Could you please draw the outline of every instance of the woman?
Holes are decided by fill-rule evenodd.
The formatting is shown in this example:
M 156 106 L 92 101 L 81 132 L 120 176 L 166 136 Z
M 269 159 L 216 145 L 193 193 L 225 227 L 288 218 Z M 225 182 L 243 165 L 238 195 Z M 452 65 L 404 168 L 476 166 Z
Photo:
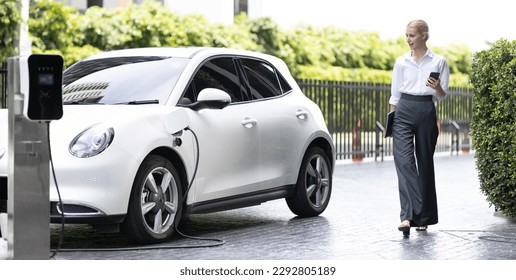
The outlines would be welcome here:
M 445 98 L 449 79 L 449 69 L 447 61 L 441 56 L 428 49 L 426 43 L 429 38 L 429 29 L 427 23 L 422 20 L 415 20 L 408 23 L 406 30 L 406 39 L 411 51 L 396 59 L 393 71 L 390 101 L 390 110 L 395 112 L 392 135 L 394 148 L 393 153 L 398 179 L 401 210 L 400 216 L 401 222 L 398 228 L 407 237 L 410 233 L 410 228 L 415 226 L 417 231 L 425 231 L 428 225 L 437 224 L 438 218 L 433 157 L 438 135 L 437 118 L 433 99 L 434 95 L 439 101 Z M 433 75 L 429 77 L 432 72 L 440 73 L 438 78 Z

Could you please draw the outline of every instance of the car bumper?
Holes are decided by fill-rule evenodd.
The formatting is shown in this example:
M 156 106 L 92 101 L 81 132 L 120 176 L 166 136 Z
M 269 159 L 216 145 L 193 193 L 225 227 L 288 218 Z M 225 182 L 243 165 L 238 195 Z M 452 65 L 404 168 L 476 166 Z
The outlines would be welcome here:
M 63 210 L 67 222 L 82 220 L 86 218 L 97 219 L 103 217 L 126 215 L 132 184 L 139 165 L 138 161 L 131 155 L 115 146 L 111 146 L 108 150 L 101 154 L 91 158 L 77 158 L 69 154 L 54 159 L 56 184 L 52 175 L 50 177 L 50 196 L 52 220 L 60 220 Z M 64 206 L 60 207 L 60 197 Z

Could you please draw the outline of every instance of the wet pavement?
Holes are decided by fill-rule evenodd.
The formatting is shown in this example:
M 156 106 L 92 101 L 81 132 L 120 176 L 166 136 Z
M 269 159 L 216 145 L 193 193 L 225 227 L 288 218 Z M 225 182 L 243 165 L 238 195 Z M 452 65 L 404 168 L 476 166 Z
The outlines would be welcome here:
M 160 245 L 138 247 L 130 244 L 118 233 L 102 233 L 83 225 L 65 226 L 64 242 L 55 256 L 56 260 L 516 260 L 516 221 L 497 214 L 480 191 L 474 154 L 452 155 L 447 154 L 435 156 L 437 193 L 439 209 L 439 223 L 423 233 L 412 230 L 410 238 L 404 238 L 397 228 L 399 221 L 399 203 L 396 174 L 393 161 L 352 163 L 340 162 L 334 172 L 332 200 L 326 211 L 319 217 L 304 219 L 296 218 L 289 210 L 284 200 L 271 201 L 258 206 L 202 215 L 190 215 L 181 222 L 180 232 L 197 238 L 189 238 L 179 235 L 169 242 Z M 60 236 L 59 226 L 51 225 L 52 244 L 54 249 Z

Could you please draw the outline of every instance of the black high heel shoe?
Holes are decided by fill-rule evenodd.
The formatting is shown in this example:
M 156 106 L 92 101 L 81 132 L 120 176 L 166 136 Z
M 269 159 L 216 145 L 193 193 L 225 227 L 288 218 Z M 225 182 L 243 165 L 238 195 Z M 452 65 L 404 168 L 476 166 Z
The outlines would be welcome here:
M 429 227 L 425 226 L 420 226 L 416 228 L 416 231 L 422 232 L 427 231 L 427 228 Z
M 411 224 L 409 220 L 404 220 L 400 226 L 399 225 L 398 230 L 403 232 L 404 237 L 408 237 L 410 234 L 410 224 Z
M 398 227 L 398 230 L 403 232 L 403 236 L 408 237 L 410 234 L 410 226 L 402 226 Z

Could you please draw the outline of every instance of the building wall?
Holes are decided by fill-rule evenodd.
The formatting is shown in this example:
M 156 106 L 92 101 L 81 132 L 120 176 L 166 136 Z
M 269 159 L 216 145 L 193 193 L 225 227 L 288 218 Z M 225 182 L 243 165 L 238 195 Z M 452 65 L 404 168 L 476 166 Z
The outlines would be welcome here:
M 155 0 L 162 3 L 172 11 L 176 13 L 185 15 L 190 14 L 202 14 L 209 22 L 220 23 L 228 25 L 233 23 L 234 15 L 240 11 L 237 9 L 243 9 L 247 10 L 247 0 Z M 127 7 L 130 3 L 141 4 L 146 0 L 97 0 L 95 1 L 90 1 L 90 5 L 92 2 L 101 3 L 102 7 L 106 8 Z M 84 12 L 88 7 L 88 0 L 54 0 L 76 8 Z
M 146 0 L 99 0 L 95 1 L 90 1 L 90 3 L 93 2 L 100 2 L 102 7 L 107 8 L 127 7 L 130 3 L 141 4 L 141 3 Z M 88 0 L 54 0 L 56 1 L 64 3 L 64 4 L 78 9 L 82 11 L 85 11 L 88 7 Z M 157 0 L 155 1 L 162 2 L 164 1 L 163 0 Z
M 61 0 L 57 2 L 61 2 L 64 3 L 64 4 L 78 9 L 82 11 L 86 10 L 87 6 L 87 0 Z
M 234 13 L 234 0 L 164 0 L 164 5 L 170 8 L 170 10 L 176 13 L 181 14 L 202 14 L 209 22 L 213 22 L 220 23 L 228 25 L 233 23 Z

